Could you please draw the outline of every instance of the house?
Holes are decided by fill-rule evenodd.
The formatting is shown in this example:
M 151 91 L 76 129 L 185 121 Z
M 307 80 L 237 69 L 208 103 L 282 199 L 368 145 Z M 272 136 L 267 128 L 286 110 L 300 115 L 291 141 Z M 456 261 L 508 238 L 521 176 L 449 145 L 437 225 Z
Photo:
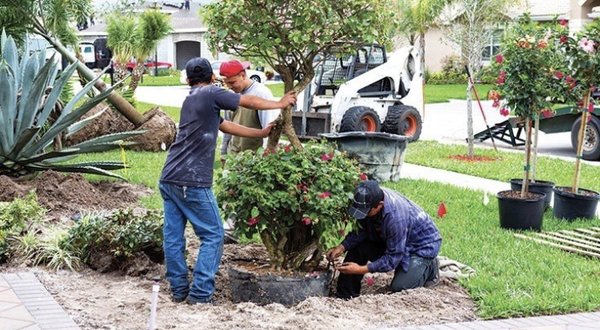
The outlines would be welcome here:
M 151 7 L 154 3 L 158 3 L 161 11 L 171 16 L 172 33 L 160 41 L 156 50 L 156 60 L 160 62 L 168 62 L 173 64 L 176 69 L 184 69 L 187 61 L 194 57 L 201 56 L 211 60 L 215 59 L 212 55 L 205 40 L 205 36 L 207 29 L 202 22 L 198 14 L 201 5 L 211 1 L 197 1 L 191 2 L 189 11 L 183 7 L 183 1 L 147 2 L 146 7 Z M 78 32 L 80 38 L 85 42 L 94 42 L 97 38 L 107 38 L 106 25 L 103 19 L 96 18 L 94 24 L 88 24 L 86 28 Z M 146 8 L 140 8 L 141 11 Z
M 552 20 L 556 17 L 567 20 L 570 31 L 573 32 L 580 30 L 586 23 L 597 17 L 600 17 L 600 0 L 524 0 L 522 8 L 517 8 L 515 12 L 516 16 L 523 13 L 528 12 L 533 20 L 543 22 Z M 441 71 L 443 63 L 445 58 L 452 55 L 459 55 L 457 47 L 450 45 L 443 38 L 443 33 L 441 29 L 437 28 L 432 28 L 427 33 L 425 39 L 425 61 L 427 70 L 434 72 Z M 488 45 L 482 51 L 482 59 L 484 63 L 488 62 L 491 58 L 499 52 L 502 33 L 501 29 L 490 38 Z M 598 6 L 598 10 L 593 9 Z

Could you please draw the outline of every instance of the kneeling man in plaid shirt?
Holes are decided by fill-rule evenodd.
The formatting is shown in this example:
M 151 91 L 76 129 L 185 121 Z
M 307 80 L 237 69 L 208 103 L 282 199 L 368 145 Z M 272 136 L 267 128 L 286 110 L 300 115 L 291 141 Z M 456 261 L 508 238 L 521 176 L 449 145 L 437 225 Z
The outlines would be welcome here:
M 436 284 L 439 274 L 437 258 L 442 239 L 438 230 L 430 216 L 420 207 L 399 193 L 379 186 L 376 180 L 367 180 L 359 183 L 355 190 L 352 204 L 348 209 L 348 213 L 358 220 L 359 228 L 347 235 L 341 244 L 327 251 L 326 256 L 331 262 L 343 253 L 347 252 L 343 263 L 336 268 L 340 273 L 337 283 L 337 297 L 345 299 L 354 298 L 360 295 L 362 277 L 367 273 L 396 271 L 390 287 L 393 292 Z

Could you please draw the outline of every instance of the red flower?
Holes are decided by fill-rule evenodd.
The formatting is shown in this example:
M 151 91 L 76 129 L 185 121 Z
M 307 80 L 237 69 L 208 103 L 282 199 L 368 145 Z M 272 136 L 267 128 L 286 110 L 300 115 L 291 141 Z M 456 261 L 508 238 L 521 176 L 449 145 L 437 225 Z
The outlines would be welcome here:
M 322 199 L 325 199 L 331 196 L 331 193 L 329 191 L 325 191 L 327 192 L 324 192 L 320 194 L 319 195 L 318 197 Z
M 501 115 L 506 117 L 507 116 L 511 113 L 510 112 L 507 108 L 502 108 L 501 110 L 500 108 L 500 113 Z
M 308 186 L 306 184 L 302 183 L 301 183 L 297 185 L 297 188 L 302 191 L 305 192 L 309 191 L 308 190 Z
M 494 100 L 492 106 L 497 108 L 498 107 L 500 106 L 500 101 L 498 100 Z
M 564 19 L 560 19 L 562 20 L 559 20 L 559 24 L 564 27 L 566 27 L 568 25 L 568 21 Z
M 264 150 L 263 155 L 263 156 L 267 156 L 271 154 L 275 153 L 275 150 L 268 148 Z
M 561 35 L 559 41 L 562 44 L 566 44 L 568 41 L 568 37 L 565 35 Z
M 589 102 L 588 107 L 588 111 L 591 113 L 593 113 L 594 109 L 594 104 L 591 102 Z
M 555 71 L 554 73 L 554 77 L 555 77 L 560 80 L 561 79 L 563 79 L 564 75 L 561 71 Z
M 247 224 L 252 227 L 256 225 L 257 223 L 258 225 L 259 219 L 258 217 L 251 217 L 247 220 Z
M 361 181 L 365 181 L 368 180 L 368 176 L 364 173 L 360 173 L 359 177 Z
M 554 116 L 554 112 L 550 109 L 544 109 L 541 113 L 544 118 L 550 118 Z
M 305 218 L 302 218 L 302 223 L 307 226 L 311 224 L 312 222 L 311 218 L 307 217 L 303 217 Z
M 367 277 L 366 282 L 367 285 L 369 286 L 373 286 L 375 283 L 375 279 L 372 277 Z
M 441 202 L 439 205 L 437 213 L 438 217 L 442 218 L 447 214 L 447 210 L 445 205 L 444 202 Z
M 338 235 L 343 236 L 345 236 L 345 231 L 343 229 L 339 229 L 341 230 L 338 230 Z
M 504 59 L 503 55 L 501 54 L 497 54 L 495 57 L 496 63 L 501 64 L 503 63 Z
M 503 85 L 505 83 L 506 75 L 506 71 L 500 71 L 499 76 L 496 81 L 497 84 L 499 85 Z
M 285 146 L 284 149 L 285 152 L 291 152 L 292 150 L 292 146 L 289 144 Z
M 321 156 L 321 160 L 324 161 L 328 161 L 332 159 L 333 159 L 334 155 L 334 153 L 333 152 L 326 154 L 322 154 Z

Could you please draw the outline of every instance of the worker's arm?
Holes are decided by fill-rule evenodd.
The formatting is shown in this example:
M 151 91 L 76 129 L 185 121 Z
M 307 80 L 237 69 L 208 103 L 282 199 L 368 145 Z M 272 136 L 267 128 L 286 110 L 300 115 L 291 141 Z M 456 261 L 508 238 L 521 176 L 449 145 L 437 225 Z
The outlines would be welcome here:
M 279 109 L 287 107 L 289 105 L 293 105 L 296 101 L 296 97 L 295 92 L 291 91 L 283 96 L 279 101 L 273 101 L 264 99 L 256 96 L 250 95 L 241 95 L 239 105 L 243 107 L 253 109 L 260 110 Z
M 261 129 L 257 129 L 251 128 L 241 125 L 235 123 L 230 121 L 225 120 L 220 124 L 219 128 L 222 132 L 237 136 L 255 138 L 262 138 L 268 136 L 272 127 L 271 124 L 265 128 Z

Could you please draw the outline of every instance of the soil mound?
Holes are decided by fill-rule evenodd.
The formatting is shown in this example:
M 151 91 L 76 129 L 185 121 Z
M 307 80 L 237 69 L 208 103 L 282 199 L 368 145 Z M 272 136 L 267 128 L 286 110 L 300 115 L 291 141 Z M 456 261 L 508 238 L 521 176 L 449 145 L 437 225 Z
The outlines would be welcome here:
M 49 216 L 58 218 L 64 216 L 71 216 L 75 213 L 82 211 L 103 210 L 109 210 L 129 207 L 134 205 L 140 197 L 152 193 L 150 189 L 146 187 L 133 185 L 122 182 L 89 182 L 80 174 L 65 174 L 46 170 L 31 180 L 15 179 L 5 176 L 0 176 L 0 201 L 9 202 L 16 198 L 21 198 L 31 191 L 35 191 L 40 204 L 49 211 Z
M 137 129 L 146 131 L 146 133 L 129 139 L 137 144 L 129 147 L 134 150 L 153 151 L 153 152 L 167 150 L 174 141 L 177 129 L 175 123 L 162 111 L 160 107 L 156 107 L 144 113 L 144 123 Z M 84 115 L 83 118 L 88 118 L 95 115 L 99 115 L 90 121 L 84 128 L 69 137 L 65 142 L 66 147 L 72 145 L 103 135 L 135 130 L 135 126 L 117 112 L 113 110 L 105 103 L 101 103 Z

